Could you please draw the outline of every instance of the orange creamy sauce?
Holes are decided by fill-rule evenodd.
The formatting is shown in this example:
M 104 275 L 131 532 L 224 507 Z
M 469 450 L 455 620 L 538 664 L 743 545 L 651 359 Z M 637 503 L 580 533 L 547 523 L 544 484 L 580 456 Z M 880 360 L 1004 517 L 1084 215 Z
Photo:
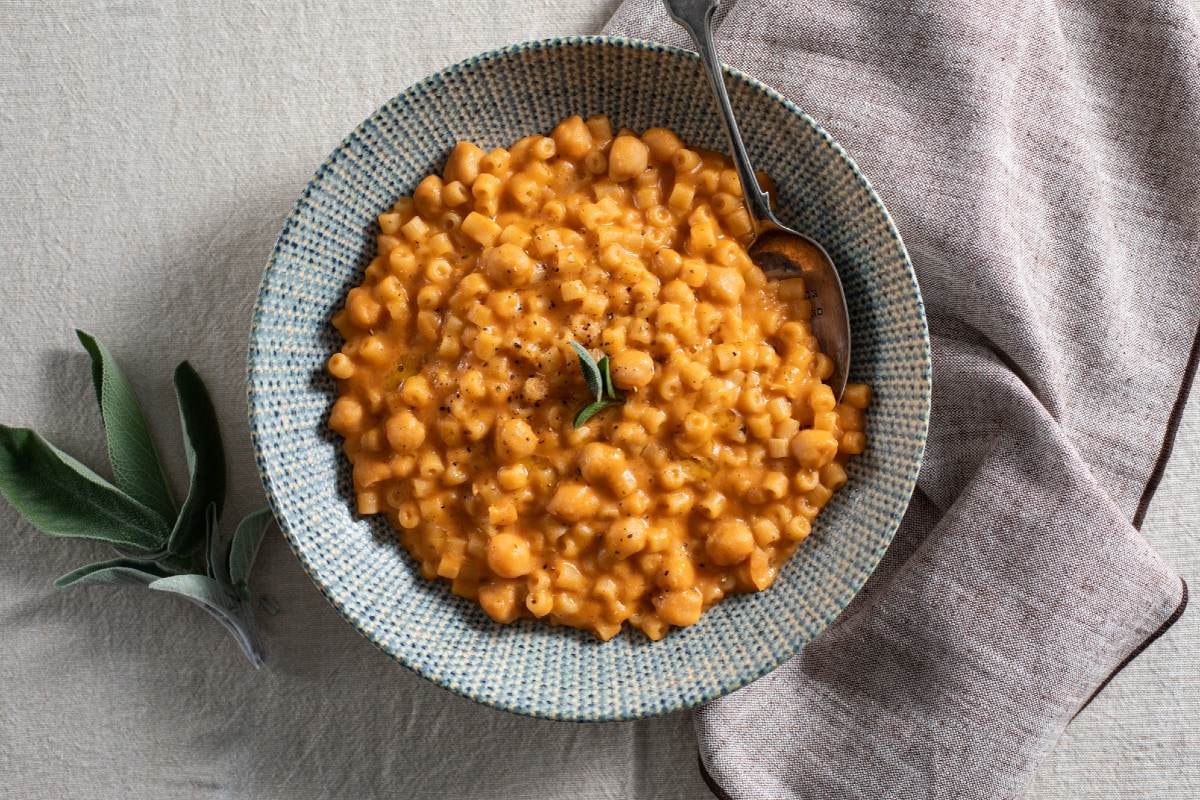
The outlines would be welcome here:
M 501 624 L 531 616 L 613 637 L 626 622 L 658 640 L 673 626 L 691 625 L 725 594 L 764 590 L 809 531 L 812 519 L 847 478 L 844 463 L 864 447 L 863 412 L 871 396 L 867 386 L 851 384 L 839 404 L 823 381 L 833 369 L 812 335 L 802 279 L 768 282 L 745 254 L 751 231 L 736 174 L 725 156 L 686 148 L 668 129 L 613 133 L 607 119 L 571 117 L 546 136 L 531 136 L 489 154 L 466 142 L 455 147 L 441 176 L 431 175 L 379 219 L 378 254 L 333 320 L 346 344 L 327 364 L 340 389 L 329 423 L 345 440 L 360 514 L 385 513 L 427 579 L 442 578 Z M 574 428 L 571 422 L 590 397 L 571 340 L 610 360 L 614 382 L 627 401 Z

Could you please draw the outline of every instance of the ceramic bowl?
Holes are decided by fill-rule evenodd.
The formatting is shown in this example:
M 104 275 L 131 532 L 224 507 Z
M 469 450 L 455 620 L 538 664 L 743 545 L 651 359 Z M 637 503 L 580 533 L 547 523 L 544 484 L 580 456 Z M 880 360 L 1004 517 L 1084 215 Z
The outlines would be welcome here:
M 821 240 L 839 266 L 847 294 L 853 340 L 851 380 L 871 384 L 875 397 L 866 417 L 869 446 L 848 466 L 849 480 L 819 516 L 811 534 L 765 592 L 726 598 L 691 627 L 675 630 L 659 643 L 628 630 L 606 643 L 577 630 L 531 621 L 497 625 L 476 605 L 453 595 L 445 583 L 425 580 L 382 516 L 360 517 L 354 511 L 351 469 L 326 421 L 337 390 L 323 365 L 343 343 L 330 321 L 374 255 L 375 217 L 441 165 L 455 142 L 466 139 L 489 149 L 549 129 L 569 115 L 607 114 L 617 128 L 671 127 L 690 145 L 724 151 L 724 137 L 697 57 L 685 51 L 652 43 L 612 38 L 569 38 L 517 45 L 471 58 L 408 88 L 356 128 L 318 170 L 283 227 L 260 286 L 248 354 L 249 413 L 256 455 L 267 494 L 283 532 L 304 568 L 336 609 L 370 641 L 408 668 L 451 691 L 497 708 L 557 720 L 608 721 L 662 714 L 711 700 L 760 677 L 796 653 L 842 611 L 867 579 L 889 544 L 913 491 L 926 435 L 930 395 L 930 364 L 926 323 L 915 275 L 887 211 L 851 159 L 814 121 L 777 93 L 742 73 L 728 71 L 730 93 L 754 164 L 774 177 L 782 221 Z

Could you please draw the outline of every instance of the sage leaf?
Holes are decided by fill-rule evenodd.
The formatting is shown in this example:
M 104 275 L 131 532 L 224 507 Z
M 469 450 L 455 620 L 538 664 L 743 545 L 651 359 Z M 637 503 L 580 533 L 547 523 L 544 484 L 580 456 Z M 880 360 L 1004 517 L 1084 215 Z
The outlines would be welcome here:
M 580 367 L 590 392 L 600 401 L 603 393 L 603 385 L 600 370 L 596 362 L 588 351 L 578 343 L 571 341 L 569 343 L 578 355 Z
M 239 604 L 236 598 L 229 594 L 219 582 L 205 575 L 191 574 L 166 576 L 150 583 L 148 588 L 159 591 L 165 591 L 180 595 L 208 610 L 237 618 L 239 610 Z
M 624 401 L 613 399 L 604 399 L 589 404 L 582 409 L 576 416 L 573 423 L 573 427 L 578 428 L 600 412 L 610 407 L 622 405 Z
M 224 626 L 256 669 L 260 669 L 265 662 L 262 646 L 252 612 L 247 604 L 239 601 L 214 579 L 199 574 L 175 575 L 157 580 L 149 585 L 150 589 L 174 593 L 181 596 L 202 608 Z
M 604 356 L 597 365 L 602 375 L 603 387 L 603 396 L 615 400 L 624 400 L 624 397 L 615 388 L 611 374 L 611 362 L 608 356 Z
M 247 580 L 258 553 L 267 528 L 274 518 L 269 505 L 244 517 L 237 527 L 230 544 L 228 562 L 230 582 L 243 601 L 249 599 Z
M 134 499 L 76 460 L 53 446 L 32 430 L 0 425 L 0 490 L 27 520 L 45 533 L 62 537 L 87 539 L 149 552 L 162 550 L 170 533 L 166 521 L 161 515 Z
M 168 520 L 173 520 L 178 512 L 164 470 L 150 434 L 147 422 L 131 385 L 109 352 L 95 338 L 78 329 L 75 333 L 91 357 L 93 380 L 107 441 L 108 453 L 116 485 L 131 497 Z
M 208 505 L 215 504 L 218 517 L 223 509 L 226 490 L 226 475 L 225 456 L 217 415 L 210 396 L 200 376 L 188 362 L 184 361 L 177 366 L 173 379 L 181 421 L 190 480 L 188 495 L 169 538 L 167 549 L 174 554 L 189 555 L 197 551 L 204 543 L 207 531 L 206 517 Z
M 223 584 L 228 583 L 228 569 L 224 551 L 221 546 L 218 518 L 215 503 L 210 503 L 206 510 L 206 540 L 207 545 L 206 558 L 207 572 L 209 577 Z
M 191 482 L 182 513 L 178 514 L 143 414 L 130 385 L 109 353 L 88 333 L 76 331 L 92 359 L 93 378 L 115 476 L 113 484 L 49 443 L 33 430 L 0 426 L 0 491 L 32 525 L 52 535 L 110 543 L 118 557 L 79 568 L 57 579 L 56 587 L 93 584 L 132 584 L 179 595 L 204 609 L 230 633 L 256 669 L 266 663 L 246 582 L 271 516 L 268 509 L 253 514 L 241 523 L 227 551 L 222 549 L 218 521 L 225 499 L 227 474 L 216 412 L 202 380 L 186 361 L 176 368 L 174 380 Z M 228 560 L 232 556 L 237 564 L 238 586 L 231 585 Z M 203 557 L 197 552 L 207 544 Z
M 125 558 L 119 558 L 88 565 L 75 570 L 57 579 L 53 584 L 59 588 L 80 585 L 105 584 L 148 585 L 154 581 L 172 574 L 154 562 Z

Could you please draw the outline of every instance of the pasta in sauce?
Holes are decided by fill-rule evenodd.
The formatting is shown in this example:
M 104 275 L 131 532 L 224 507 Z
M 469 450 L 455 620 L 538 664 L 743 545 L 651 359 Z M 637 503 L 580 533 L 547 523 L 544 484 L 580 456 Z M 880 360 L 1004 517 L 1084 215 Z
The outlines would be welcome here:
M 844 464 L 865 447 L 863 415 L 871 393 L 865 384 L 849 384 L 839 404 L 825 383 L 833 368 L 812 335 L 802 279 L 768 282 L 745 252 L 752 231 L 736 173 L 721 154 L 689 149 L 667 128 L 613 132 L 607 118 L 574 116 L 551 131 L 487 153 L 469 142 L 456 145 L 441 175 L 430 175 L 379 219 L 378 254 L 333 321 L 346 343 L 327 363 L 340 391 L 328 422 L 344 438 L 360 514 L 385 513 L 427 579 L 443 579 L 501 624 L 530 616 L 580 628 L 608 640 L 627 622 L 654 640 L 697 619 L 727 594 L 764 590 L 809 531 L 812 519 L 847 478 Z M 576 428 L 572 420 L 591 398 L 572 341 L 609 360 L 612 380 L 626 402 L 605 409 Z

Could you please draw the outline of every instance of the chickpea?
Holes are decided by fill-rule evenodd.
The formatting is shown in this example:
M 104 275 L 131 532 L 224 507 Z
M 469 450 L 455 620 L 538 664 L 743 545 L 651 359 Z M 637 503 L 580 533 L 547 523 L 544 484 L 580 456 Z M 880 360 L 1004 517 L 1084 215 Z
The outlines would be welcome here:
M 641 518 L 627 517 L 619 520 L 611 526 L 605 535 L 605 550 L 613 555 L 618 559 L 625 559 L 645 548 L 648 538 L 648 531 L 646 523 Z
M 619 352 L 610 358 L 610 367 L 613 380 L 617 387 L 624 389 L 637 389 L 647 386 L 654 376 L 655 368 L 654 362 L 650 355 L 640 350 L 631 349 Z
M 681 280 L 675 279 L 666 283 L 661 289 L 659 293 L 660 299 L 666 303 L 672 303 L 681 306 L 691 305 L 696 302 L 695 295 L 690 287 Z
M 479 175 L 480 163 L 484 156 L 483 151 L 475 145 L 467 142 L 457 142 L 448 159 L 444 177 L 447 182 L 458 181 L 465 185 L 471 186 Z
M 753 532 L 744 521 L 735 519 L 719 521 L 705 541 L 705 551 L 714 562 L 723 566 L 731 566 L 742 561 L 752 553 L 756 544 Z
M 514 463 L 532 454 L 537 448 L 538 440 L 530 425 L 522 419 L 509 419 L 497 426 L 494 435 L 494 441 L 497 454 L 507 463 Z
M 487 545 L 486 558 L 489 568 L 498 575 L 505 578 L 517 578 L 529 574 L 536 567 L 537 561 L 528 540 L 514 533 L 497 533 L 490 539 Z
M 582 477 L 591 484 L 596 484 L 610 481 L 621 473 L 625 468 L 626 459 L 624 453 L 616 447 L 599 442 L 592 442 L 585 445 L 579 455 L 579 464 Z
M 364 410 L 361 403 L 352 397 L 344 396 L 336 400 L 330 414 L 329 424 L 333 430 L 344 436 L 357 431 L 361 428 L 364 415 Z
M 866 439 L 865 435 L 860 431 L 848 431 L 843 434 L 840 448 L 842 452 L 849 454 L 856 454 L 860 453 L 865 449 Z
M 501 487 L 509 491 L 516 491 L 526 486 L 529 481 L 529 470 L 522 464 L 518 463 L 510 466 L 500 468 L 497 475 L 498 481 Z
M 842 398 L 842 402 L 849 406 L 859 409 L 864 409 L 869 405 L 871 398 L 871 390 L 869 386 L 864 384 L 848 383 L 845 388 Z
M 592 144 L 592 136 L 586 125 L 580 116 L 576 115 L 560 123 L 551 134 L 556 144 L 558 152 L 572 161 L 577 161 L 587 156 Z
M 547 511 L 569 522 L 577 522 L 584 519 L 595 516 L 599 508 L 599 499 L 595 493 L 588 485 L 575 482 L 567 482 L 561 484 L 547 505 Z
M 637 479 L 633 472 L 627 468 L 617 473 L 609 478 L 609 486 L 616 495 L 621 498 L 626 498 L 633 494 L 637 489 Z
M 528 254 L 520 247 L 512 243 L 505 243 L 496 247 L 486 249 L 480 257 L 480 265 L 492 282 L 499 286 L 517 287 L 528 283 L 534 275 L 535 264 Z
M 372 335 L 364 338 L 360 344 L 359 349 L 360 356 L 365 360 L 375 365 L 381 365 L 387 360 L 388 356 L 387 349 L 382 340 L 377 336 Z
M 733 268 L 709 269 L 704 290 L 714 303 L 725 305 L 733 305 L 739 302 L 746 288 L 745 281 L 739 272 Z
M 662 588 L 669 590 L 684 590 L 692 587 L 695 580 L 694 568 L 691 560 L 681 552 L 672 552 L 663 559 L 655 577 L 656 583 Z
M 380 304 L 371 297 L 369 292 L 361 288 L 354 288 L 348 295 L 347 307 L 353 321 L 362 328 L 367 329 L 372 327 L 378 321 L 382 308 Z
M 389 444 L 399 453 L 413 453 L 423 444 L 426 436 L 426 428 L 411 411 L 402 410 L 389 417 L 385 425 L 385 430 Z
M 620 182 L 637 176 L 647 169 L 649 156 L 649 149 L 646 144 L 634 136 L 623 135 L 617 137 L 613 143 L 609 154 L 608 173 L 609 179 L 615 182 Z
M 656 609 L 661 619 L 668 624 L 679 626 L 689 626 L 698 621 L 703 611 L 703 596 L 699 588 L 693 587 L 680 591 L 670 591 L 665 593 L 657 599 L 655 603 Z
M 404 381 L 400 390 L 402 399 L 411 406 L 418 407 L 430 403 L 432 395 L 428 380 L 422 375 L 415 375 Z
M 498 527 L 511 525 L 516 522 L 518 517 L 516 505 L 510 498 L 502 498 L 488 507 L 488 520 L 491 525 Z
M 798 432 L 791 440 L 791 446 L 792 454 L 800 465 L 807 469 L 819 469 L 832 461 L 837 452 L 838 440 L 830 431 L 807 429 Z
M 642 135 L 642 140 L 647 146 L 656 161 L 661 162 L 668 162 L 677 150 L 683 148 L 683 143 L 673 131 L 662 127 L 647 129 Z
M 509 581 L 487 583 L 481 586 L 479 592 L 479 602 L 484 611 L 495 621 L 504 624 L 511 623 L 520 617 L 522 607 L 518 600 L 517 586 Z

